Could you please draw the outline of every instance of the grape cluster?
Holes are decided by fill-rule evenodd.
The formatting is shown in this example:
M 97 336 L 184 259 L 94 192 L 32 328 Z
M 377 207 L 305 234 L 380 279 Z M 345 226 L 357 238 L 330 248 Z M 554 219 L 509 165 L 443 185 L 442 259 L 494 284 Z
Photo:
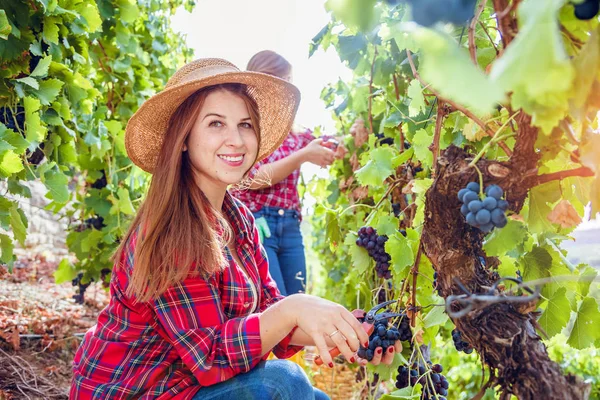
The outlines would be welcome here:
M 7 128 L 16 131 L 20 130 L 22 132 L 24 131 L 25 117 L 25 112 L 23 107 L 18 106 L 14 115 L 10 108 L 6 107 L 0 107 L 0 123 L 4 124 Z
M 473 352 L 473 348 L 471 346 L 468 342 L 462 340 L 462 336 L 461 332 L 457 329 L 452 330 L 452 337 L 456 350 L 460 352 L 462 351 L 466 353 L 466 354 L 470 354 Z
M 378 235 L 376 231 L 373 227 L 361 227 L 358 232 L 358 238 L 356 242 L 357 245 L 366 249 L 371 257 L 376 261 L 376 269 L 377 275 L 381 278 L 390 279 L 392 278 L 390 267 L 391 256 L 385 251 L 385 244 L 389 237 L 385 235 Z
M 393 326 L 388 327 L 388 320 L 379 321 L 375 324 L 374 329 L 369 338 L 369 346 L 366 348 L 361 345 L 357 353 L 358 356 L 369 361 L 373 359 L 376 349 L 381 347 L 385 350 L 394 345 L 396 340 L 406 341 L 412 339 L 412 333 L 408 322 L 408 318 L 402 316 L 399 327 Z
M 477 0 L 406 0 L 411 6 L 413 20 L 419 24 L 425 26 L 430 26 L 440 21 L 449 22 L 458 25 L 464 24 L 474 15 L 474 11 Z
M 400 203 L 393 203 L 392 205 L 392 209 L 393 213 L 396 218 L 399 218 L 402 211 Z
M 384 137 L 386 136 L 382 133 L 376 133 L 375 136 L 376 136 L 379 143 L 381 145 L 388 144 L 386 145 L 392 146 L 394 143 L 394 139 L 391 137 Z
M 104 170 L 102 170 L 102 176 L 95 181 L 91 184 L 91 187 L 95 189 L 101 189 L 107 186 L 107 181 L 106 174 Z
M 600 0 L 584 0 L 583 2 L 574 5 L 575 13 L 575 17 L 580 20 L 589 20 L 593 18 L 597 15 L 600 10 Z
M 471 182 L 464 188 L 458 191 L 458 199 L 464 204 L 461 207 L 461 212 L 466 218 L 468 224 L 477 228 L 486 233 L 490 232 L 494 227 L 503 228 L 507 223 L 507 219 L 505 213 L 509 206 L 507 201 L 502 199 L 503 191 L 498 185 L 490 185 L 485 190 L 485 197 L 481 200 L 479 195 L 480 187 L 477 182 Z
M 449 384 L 445 376 L 441 374 L 443 367 L 439 364 L 431 365 L 431 362 L 428 362 L 428 366 L 431 372 L 430 372 L 422 365 L 413 364 L 411 368 L 404 366 L 399 366 L 395 386 L 399 389 L 420 384 L 423 388 L 423 394 L 422 399 L 427 400 L 446 400 L 444 396 L 448 395 Z M 435 393 L 431 393 L 432 388 L 430 382 L 432 383 Z M 428 379 L 427 374 L 431 376 Z
M 79 304 L 83 304 L 84 302 L 84 294 L 86 290 L 89 286 L 93 280 L 92 278 L 89 282 L 83 284 L 81 281 L 83 277 L 83 273 L 81 272 L 79 273 L 78 273 L 77 277 L 72 280 L 72 285 L 78 287 L 78 291 L 77 294 L 73 295 L 72 297 L 78 305 Z

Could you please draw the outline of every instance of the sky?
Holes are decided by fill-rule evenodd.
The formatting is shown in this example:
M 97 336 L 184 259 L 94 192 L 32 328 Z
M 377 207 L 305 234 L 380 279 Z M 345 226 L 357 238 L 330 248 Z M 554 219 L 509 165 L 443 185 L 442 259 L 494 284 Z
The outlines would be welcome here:
M 186 35 L 188 45 L 195 50 L 195 58 L 210 57 L 223 58 L 244 69 L 251 56 L 262 50 L 272 50 L 284 56 L 293 66 L 293 82 L 301 91 L 302 99 L 295 122 L 308 128 L 321 125 L 327 133 L 334 134 L 335 124 L 320 97 L 321 90 L 329 83 L 336 82 L 340 76 L 346 80 L 351 78 L 352 72 L 342 64 L 333 47 L 326 52 L 319 50 L 309 60 L 308 55 L 310 40 L 330 21 L 330 17 L 324 7 L 325 0 L 198 0 L 192 14 L 181 8 L 172 19 L 174 29 Z
M 300 90 L 302 97 L 295 123 L 310 129 L 321 126 L 324 133 L 335 135 L 335 122 L 332 118 L 332 112 L 326 109 L 324 103 L 320 98 L 321 91 L 327 84 L 337 82 L 337 79 L 350 80 L 353 72 L 343 64 L 332 46 L 325 52 L 319 48 L 309 60 L 309 45 L 312 39 L 330 20 L 330 16 L 324 8 L 325 0 L 198 0 L 192 14 L 180 8 L 172 19 L 173 29 L 185 35 L 188 46 L 193 49 L 196 58 L 211 57 L 224 58 L 244 70 L 251 56 L 262 50 L 272 50 L 284 56 L 293 66 L 293 82 Z M 301 169 L 305 182 L 318 177 L 328 177 L 327 170 L 306 162 Z M 307 192 L 302 206 L 305 212 L 315 204 L 314 200 Z

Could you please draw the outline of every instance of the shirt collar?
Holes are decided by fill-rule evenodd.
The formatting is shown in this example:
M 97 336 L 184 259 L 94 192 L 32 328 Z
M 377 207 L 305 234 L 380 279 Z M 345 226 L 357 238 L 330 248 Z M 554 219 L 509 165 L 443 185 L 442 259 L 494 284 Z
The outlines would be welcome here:
M 223 214 L 227 217 L 232 226 L 236 240 L 236 242 L 243 242 L 247 240 L 250 223 L 244 215 L 232 195 L 227 191 L 226 191 L 222 209 Z

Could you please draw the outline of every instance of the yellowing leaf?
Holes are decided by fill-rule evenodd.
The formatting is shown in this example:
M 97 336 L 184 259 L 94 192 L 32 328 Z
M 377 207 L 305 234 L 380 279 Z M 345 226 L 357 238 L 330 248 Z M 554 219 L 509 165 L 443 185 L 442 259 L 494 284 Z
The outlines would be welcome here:
M 596 215 L 596 213 L 600 212 L 600 134 L 589 131 L 584 133 L 580 147 L 581 159 L 582 163 L 596 173 L 590 189 L 590 199 L 592 207 L 592 215 Z
M 473 142 L 480 141 L 483 137 L 487 136 L 485 132 L 475 123 L 469 119 L 465 125 L 462 132 L 466 139 Z
M 552 211 L 548 216 L 548 220 L 553 223 L 558 224 L 563 228 L 568 228 L 576 226 L 581 223 L 582 219 L 574 208 L 569 201 L 565 200 L 561 200 L 555 207 Z

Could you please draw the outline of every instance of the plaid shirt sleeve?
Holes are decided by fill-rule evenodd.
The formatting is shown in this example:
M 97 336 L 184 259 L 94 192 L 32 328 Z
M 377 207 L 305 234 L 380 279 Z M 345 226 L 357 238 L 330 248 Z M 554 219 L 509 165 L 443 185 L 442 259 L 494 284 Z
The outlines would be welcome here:
M 298 133 L 297 135 L 299 142 L 299 147 L 302 148 L 306 147 L 309 143 L 316 139 L 315 138 L 315 137 L 310 129 L 308 129 L 302 133 Z
M 250 221 L 252 228 L 252 239 L 255 251 L 255 259 L 258 269 L 262 285 L 261 290 L 261 302 L 259 307 L 261 312 L 285 297 L 280 294 L 276 284 L 269 272 L 266 252 L 259 238 L 258 229 L 254 223 L 254 219 L 251 212 L 245 208 L 246 217 Z M 295 327 L 287 336 L 274 347 L 272 351 L 279 359 L 283 359 L 291 357 L 303 348 L 303 346 L 295 346 L 290 344 L 293 335 L 297 327 Z M 268 357 L 268 353 L 264 358 Z
M 246 317 L 226 319 L 220 301 L 220 295 L 217 285 L 200 277 L 187 279 L 169 289 L 153 301 L 153 307 L 158 321 L 168 339 L 176 349 L 180 357 L 198 380 L 200 385 L 207 386 L 221 382 L 252 369 L 261 359 L 261 344 L 259 320 L 258 314 L 252 314 Z

